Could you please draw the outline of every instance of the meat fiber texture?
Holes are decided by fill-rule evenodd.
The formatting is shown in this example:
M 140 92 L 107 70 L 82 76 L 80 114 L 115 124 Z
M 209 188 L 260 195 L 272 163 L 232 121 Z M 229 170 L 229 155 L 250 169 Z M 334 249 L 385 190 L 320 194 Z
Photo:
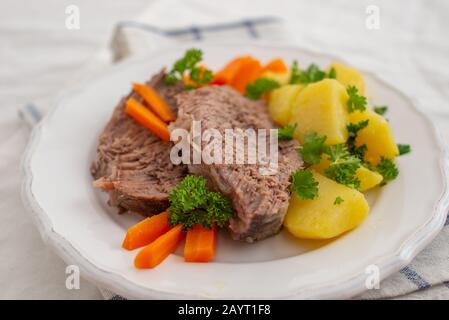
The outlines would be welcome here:
M 289 204 L 291 176 L 292 172 L 301 167 L 302 162 L 296 149 L 299 144 L 295 141 L 279 141 L 277 174 L 271 175 L 263 175 L 260 171 L 261 163 L 251 164 L 188 164 L 189 171 L 193 174 L 204 176 L 208 182 L 210 188 L 222 193 L 230 199 L 234 210 L 234 214 L 229 223 L 229 229 L 233 239 L 251 242 L 269 237 L 279 232 Z M 217 129 L 220 133 L 224 134 L 225 129 L 267 129 L 276 128 L 268 114 L 265 104 L 261 101 L 253 101 L 246 98 L 233 89 L 225 86 L 210 86 L 183 93 L 175 97 L 179 108 L 177 121 L 171 124 L 170 129 L 181 128 L 192 131 L 193 120 L 200 121 L 202 132 L 207 129 Z M 209 141 L 202 141 L 200 146 L 205 147 Z
M 97 158 L 92 165 L 91 170 L 92 175 L 95 179 L 94 186 L 108 192 L 110 205 L 119 208 L 119 212 L 132 211 L 148 216 L 162 212 L 169 207 L 169 193 L 185 176 L 188 172 L 185 164 L 175 165 L 170 161 L 170 151 L 173 144 L 165 142 L 137 123 L 124 112 L 126 101 L 130 96 L 142 103 L 141 98 L 135 93 L 131 92 L 128 96 L 123 98 L 116 107 L 109 121 L 100 136 L 97 151 Z M 164 83 L 165 72 L 161 71 L 148 82 L 165 100 L 176 115 L 177 108 L 175 96 L 183 90 L 182 83 L 167 87 Z

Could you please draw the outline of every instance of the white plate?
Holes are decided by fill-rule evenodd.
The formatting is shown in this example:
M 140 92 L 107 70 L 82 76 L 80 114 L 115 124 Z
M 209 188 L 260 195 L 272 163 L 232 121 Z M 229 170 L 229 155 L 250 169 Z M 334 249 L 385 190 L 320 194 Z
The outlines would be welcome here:
M 382 279 L 403 267 L 434 238 L 444 223 L 448 209 L 447 166 L 445 154 L 432 125 L 413 105 L 409 99 L 371 73 L 365 72 L 367 94 L 375 103 L 389 105 L 388 117 L 397 141 L 412 144 L 412 153 L 397 159 L 401 174 L 395 181 L 369 195 L 371 210 L 367 219 L 360 227 L 331 242 L 302 241 L 293 238 L 284 231 L 279 235 L 255 244 L 244 244 L 231 241 L 225 234 L 221 234 L 218 243 L 218 254 L 215 262 L 206 264 L 184 263 L 180 254 L 173 254 L 154 270 L 137 270 L 132 266 L 135 252 L 128 252 L 120 247 L 126 228 L 140 219 L 133 215 L 118 215 L 106 205 L 104 195 L 92 188 L 89 167 L 94 158 L 98 135 L 108 120 L 119 98 L 129 92 L 131 81 L 144 81 L 163 66 L 168 66 L 184 52 L 185 46 L 165 50 L 144 59 L 131 61 L 117 66 L 102 76 L 64 95 L 57 105 L 34 131 L 24 159 L 23 196 L 43 237 L 67 263 L 78 265 L 84 276 L 99 285 L 131 298 L 347 298 L 364 291 L 367 266 L 378 265 Z M 296 48 L 267 46 L 252 44 L 202 44 L 206 65 L 216 69 L 237 54 L 251 54 L 264 61 L 281 56 L 289 62 L 297 58 L 303 66 L 314 62 L 326 67 L 333 57 Z

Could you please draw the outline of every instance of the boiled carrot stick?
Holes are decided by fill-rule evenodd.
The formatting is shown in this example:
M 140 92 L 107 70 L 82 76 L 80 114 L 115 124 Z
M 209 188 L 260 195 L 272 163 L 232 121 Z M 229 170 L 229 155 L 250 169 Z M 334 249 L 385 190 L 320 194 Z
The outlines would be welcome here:
M 239 72 L 240 69 L 243 64 L 244 63 L 250 59 L 252 59 L 248 56 L 240 56 L 242 57 L 237 57 L 232 60 L 227 64 L 220 70 L 214 74 L 214 78 L 212 82 L 213 84 L 217 84 L 221 85 L 226 84 L 230 85 L 234 80 Z
M 128 229 L 124 240 L 122 244 L 122 247 L 128 250 L 132 250 L 149 244 L 155 240 L 161 235 L 167 232 L 171 228 L 168 222 L 168 212 L 164 212 L 145 219 L 134 225 Z
M 253 83 L 261 74 L 262 70 L 262 66 L 259 60 L 248 56 L 248 59 L 244 60 L 237 74 L 231 83 L 231 86 L 244 95 L 246 92 L 246 87 L 249 83 Z
M 216 228 L 215 226 L 211 228 L 203 227 L 199 225 L 195 225 L 192 229 L 188 230 L 184 250 L 184 258 L 186 262 L 207 262 L 211 261 L 214 257 L 215 253 L 216 241 Z
M 159 116 L 163 121 L 168 122 L 174 121 L 175 117 L 170 108 L 156 90 L 149 86 L 143 84 L 135 83 L 133 85 L 133 90 L 146 102 L 153 112 Z
M 170 135 L 167 124 L 160 119 L 152 112 L 147 108 L 133 98 L 127 99 L 125 111 L 137 122 L 148 129 L 160 138 L 165 141 L 170 141 Z
M 169 255 L 176 249 L 183 237 L 182 225 L 177 225 L 164 234 L 160 236 L 154 241 L 148 245 L 143 248 L 136 256 L 134 262 L 135 267 L 139 269 L 152 268 L 156 267 L 159 264 Z
M 270 61 L 263 67 L 263 71 L 269 71 L 277 73 L 283 73 L 288 71 L 288 68 L 283 59 L 277 58 Z

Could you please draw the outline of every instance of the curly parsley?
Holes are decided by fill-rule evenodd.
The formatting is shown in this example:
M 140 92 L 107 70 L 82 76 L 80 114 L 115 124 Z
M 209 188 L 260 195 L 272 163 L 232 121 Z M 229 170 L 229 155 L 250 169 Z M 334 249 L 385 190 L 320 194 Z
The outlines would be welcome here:
M 310 199 L 314 199 L 318 194 L 318 187 L 319 183 L 315 180 L 311 171 L 307 169 L 299 169 L 292 174 L 291 191 L 296 193 L 300 198 L 305 200 Z
M 275 89 L 280 87 L 280 84 L 276 81 L 271 79 L 265 78 L 262 77 L 257 79 L 252 83 L 248 84 L 246 87 L 246 96 L 251 99 L 253 100 L 257 100 L 261 98 L 263 94 L 267 93 Z
M 355 189 L 358 189 L 360 186 L 360 182 L 356 175 L 356 170 L 360 167 L 361 161 L 356 156 L 351 155 L 344 144 L 340 144 L 336 145 L 330 146 L 327 152 L 328 158 L 331 162 L 330 166 L 325 170 L 326 176 L 339 183 Z
M 307 69 L 303 70 L 300 69 L 297 61 L 295 59 L 291 67 L 291 74 L 289 82 L 291 84 L 307 84 L 317 82 L 322 80 L 326 78 L 331 78 L 336 79 L 336 70 L 333 68 L 329 69 L 329 74 L 322 70 L 315 64 L 310 64 Z
M 215 223 L 222 228 L 232 215 L 232 210 L 230 202 L 220 193 L 208 191 L 206 187 L 206 181 L 203 177 L 188 175 L 171 191 L 169 196 L 170 204 L 169 224 L 173 226 L 180 224 L 186 229 L 192 228 L 194 224 L 200 224 L 201 226 L 211 228 Z
M 315 132 L 307 132 L 304 137 L 304 141 L 303 145 L 299 149 L 303 161 L 307 164 L 318 164 L 321 160 L 321 154 L 329 148 L 325 143 L 327 137 L 319 135 Z
M 201 84 L 209 83 L 213 77 L 212 71 L 198 66 L 198 64 L 202 59 L 203 54 L 201 50 L 193 48 L 187 50 L 182 58 L 177 60 L 170 71 L 167 75 L 164 82 L 168 85 L 173 85 L 178 81 L 183 80 L 184 75 L 187 73 L 192 83 L 188 85 L 189 88 L 198 86 Z
M 297 126 L 296 122 L 295 124 L 289 124 L 286 126 L 282 128 L 279 128 L 277 132 L 279 141 L 280 140 L 284 140 L 284 141 L 293 139 L 293 136 Z
M 380 162 L 375 169 L 383 176 L 382 186 L 389 182 L 393 180 L 398 176 L 399 172 L 399 171 L 394 162 L 390 159 L 382 158 Z
M 367 101 L 365 97 L 358 94 L 358 89 L 354 86 L 349 85 L 346 90 L 349 97 L 347 102 L 348 112 L 351 113 L 355 111 L 365 111 L 366 109 Z
M 356 146 L 355 142 L 359 131 L 367 127 L 369 122 L 368 118 L 367 120 L 363 120 L 357 123 L 351 123 L 347 125 L 347 128 L 349 135 L 347 142 L 347 145 L 349 152 L 358 158 L 362 161 L 364 161 L 364 156 L 367 149 L 366 143 L 360 146 Z

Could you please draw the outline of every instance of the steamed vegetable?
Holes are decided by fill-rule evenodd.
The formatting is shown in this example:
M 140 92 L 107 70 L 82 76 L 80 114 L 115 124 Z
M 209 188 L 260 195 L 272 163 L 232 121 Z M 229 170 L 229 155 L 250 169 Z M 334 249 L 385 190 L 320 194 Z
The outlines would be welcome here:
M 184 258 L 186 262 L 208 262 L 212 260 L 215 255 L 216 241 L 216 227 L 214 226 L 211 228 L 203 227 L 200 225 L 195 225 L 187 231 L 186 241 L 184 249 Z
M 235 77 L 231 83 L 231 86 L 238 91 L 243 94 L 245 94 L 247 85 L 254 82 L 261 74 L 262 70 L 262 66 L 259 60 L 251 57 L 247 57 L 241 64 L 236 77 Z
M 230 85 L 234 80 L 237 76 L 241 68 L 241 66 L 250 58 L 247 56 L 243 56 L 241 57 L 237 57 L 232 60 L 220 70 L 214 74 L 214 78 L 212 82 L 214 84 L 222 85 L 226 84 Z
M 295 85 L 285 85 L 275 90 L 271 91 L 268 104 L 268 110 L 271 117 L 275 122 L 283 126 L 287 125 L 290 121 L 291 117 L 291 111 L 298 95 L 300 91 L 304 86 L 297 84 Z
M 334 144 L 345 143 L 348 137 L 348 134 L 346 126 L 348 122 L 348 116 L 347 107 L 348 95 L 344 87 L 337 81 L 333 79 L 327 79 L 310 84 L 300 91 L 296 100 L 292 107 L 290 122 L 297 123 L 298 126 L 294 137 L 302 143 L 304 142 L 304 137 L 307 132 L 313 131 L 319 134 L 327 136 L 327 143 L 331 145 Z
M 369 210 L 368 204 L 362 193 L 356 190 L 340 184 L 311 170 L 313 178 L 318 184 L 318 195 L 311 200 L 306 200 L 302 199 L 294 193 L 291 199 L 287 214 L 284 221 L 284 225 L 288 231 L 297 237 L 301 238 L 316 239 L 327 239 L 335 237 L 358 226 L 365 218 Z
M 277 58 L 268 62 L 263 68 L 262 72 L 268 71 L 276 73 L 286 73 L 288 70 L 288 68 L 283 59 L 279 58 Z
M 152 268 L 156 267 L 159 264 L 169 255 L 175 250 L 183 238 L 183 229 L 181 225 L 179 225 L 174 227 L 164 234 L 160 236 L 154 241 L 145 247 L 139 252 L 135 258 L 134 263 L 135 267 L 139 269 Z
M 366 144 L 366 149 L 364 156 L 365 161 L 373 165 L 378 165 L 382 158 L 393 159 L 399 154 L 399 151 L 388 122 L 382 116 L 371 110 L 367 110 L 363 112 L 354 112 L 349 114 L 350 123 L 355 124 L 365 120 L 369 120 L 367 126 L 359 131 L 355 140 L 355 145 L 359 147 Z
M 171 228 L 168 222 L 168 212 L 164 212 L 157 215 L 152 216 L 145 219 L 134 225 L 127 230 L 126 236 L 122 244 L 122 247 L 128 250 L 131 250 L 147 245 L 169 230 Z
M 133 90 L 142 98 L 155 114 L 159 116 L 163 121 L 168 122 L 174 121 L 175 117 L 171 110 L 162 97 L 158 93 L 158 92 L 151 87 L 143 84 L 135 83 L 133 85 Z
M 130 97 L 126 103 L 125 112 L 133 118 L 137 122 L 148 129 L 160 138 L 165 141 L 170 141 L 170 134 L 168 129 L 167 124 L 157 117 L 154 113 L 134 99 Z
M 329 66 L 328 71 L 332 70 L 332 68 L 335 70 L 336 80 L 340 82 L 344 87 L 351 86 L 355 86 L 360 94 L 364 96 L 365 88 L 365 84 L 363 76 L 358 70 L 349 66 L 339 63 L 334 63 Z

